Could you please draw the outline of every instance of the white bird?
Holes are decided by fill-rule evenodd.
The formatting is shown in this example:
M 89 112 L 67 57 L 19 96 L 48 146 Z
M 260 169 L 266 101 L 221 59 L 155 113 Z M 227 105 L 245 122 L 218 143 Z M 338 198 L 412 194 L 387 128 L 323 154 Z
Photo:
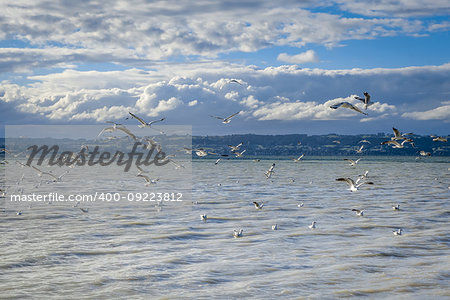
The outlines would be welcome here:
M 130 112 L 128 113 L 139 122 L 142 123 L 138 126 L 141 128 L 143 128 L 147 127 L 151 128 L 151 125 L 155 123 L 160 122 L 165 120 L 165 118 L 161 118 L 161 119 L 148 122 L 145 121 L 139 117 L 134 114 Z M 164 133 L 160 131 L 161 135 L 162 134 Z
M 219 158 L 215 161 L 215 165 L 216 165 L 220 162 L 221 158 Z
M 382 142 L 381 145 L 386 145 L 384 144 L 392 145 L 392 148 L 404 148 L 404 143 L 407 142 L 411 141 L 410 139 L 406 139 L 404 140 L 400 143 L 399 143 L 395 140 L 391 140 Z
M 426 152 L 423 150 L 422 150 L 418 153 L 422 156 L 431 156 L 431 153 L 430 152 Z
M 207 221 L 207 215 L 206 214 L 202 214 L 201 216 L 201 220 L 205 222 Z
M 330 108 L 334 109 L 338 109 L 340 107 L 351 109 L 365 115 L 369 115 L 368 114 L 362 111 L 357 107 L 348 102 L 341 102 L 334 105 L 331 105 Z
M 277 229 L 277 224 L 273 225 L 272 226 L 272 230 L 277 230 L 278 228 Z
M 391 209 L 396 210 L 400 210 L 400 205 L 398 204 L 391 207 L 393 208 Z
M 293 160 L 295 162 L 299 162 L 304 156 L 304 154 L 301 155 L 297 158 L 291 158 L 291 160 Z
M 300 207 L 299 208 L 304 206 L 304 203 L 302 202 L 296 206 Z
M 140 177 L 141 177 L 145 179 L 146 183 L 146 186 L 149 186 L 151 184 L 156 184 L 159 179 L 160 178 L 151 179 L 147 176 L 139 173 L 139 174 L 135 176 Z
M 433 138 L 433 141 L 447 142 L 448 141 L 446 137 L 440 137 L 432 135 L 431 137 Z
M 22 213 L 23 212 L 19 211 L 15 214 L 19 216 L 20 215 L 22 215 Z
M 368 92 L 364 92 L 363 95 L 364 93 L 364 98 L 361 98 L 357 96 L 355 96 L 355 99 L 359 100 L 363 102 L 365 106 L 366 111 L 368 106 L 373 104 L 373 102 L 370 102 L 370 96 Z
M 236 112 L 238 113 L 235 113 L 225 118 L 217 116 L 214 116 L 210 115 L 211 117 L 216 118 L 222 120 L 222 123 L 226 124 L 230 123 L 231 119 L 235 116 L 241 112 Z
M 315 229 L 316 227 L 316 221 L 313 221 L 311 225 L 307 226 L 311 229 Z
M 413 133 L 403 133 L 403 134 L 397 129 L 393 127 L 394 137 L 391 138 L 391 140 L 405 140 L 409 138 L 405 137 L 407 135 L 413 135 Z
M 358 176 L 358 177 L 356 181 L 356 185 L 357 184 L 368 177 L 368 175 L 369 171 L 366 170 L 364 174 Z
M 242 142 L 240 143 L 239 144 L 235 146 L 231 145 L 228 145 L 229 148 L 230 146 L 231 151 L 234 152 L 240 150 L 240 148 L 243 144 Z
M 367 143 L 371 144 L 371 142 L 365 139 L 362 140 L 357 143 Z
M 371 182 L 361 182 L 357 184 L 350 178 L 337 178 L 336 181 L 342 181 L 346 182 L 349 186 L 349 190 L 352 192 L 353 192 L 357 191 L 359 187 L 363 184 L 369 184 L 373 185 L 375 183 Z
M 273 170 L 275 166 L 275 163 L 273 163 L 269 169 L 265 172 L 265 176 L 268 178 L 270 178 L 274 172 Z
M 46 172 L 42 171 L 34 166 L 31 166 L 32 168 L 38 172 L 38 176 L 41 177 L 43 175 L 47 175 L 52 177 L 54 179 L 51 181 L 56 182 L 57 182 L 61 181 L 62 177 L 68 173 L 67 169 L 63 174 L 62 174 L 59 176 L 58 177 L 49 172 Z
M 402 235 L 402 229 L 400 228 L 394 231 L 393 232 L 394 235 Z
M 363 151 L 364 145 L 361 145 L 359 149 L 356 150 L 356 153 L 362 153 Z
M 245 149 L 241 152 L 232 152 L 234 153 L 236 157 L 242 157 L 243 155 L 246 151 L 246 149 Z
M 233 236 L 236 238 L 244 236 L 243 235 L 243 229 L 238 230 L 240 231 L 236 230 L 234 230 Z
M 263 203 L 260 204 L 254 201 L 253 203 L 256 209 L 262 209 L 264 205 Z
M 354 211 L 355 211 L 356 215 L 359 216 L 363 216 L 364 214 L 364 210 L 354 209 L 351 210 Z
M 343 160 L 349 161 L 349 165 L 352 166 L 356 166 L 361 159 L 360 157 L 359 159 L 358 159 L 355 161 L 351 159 L 345 159 Z

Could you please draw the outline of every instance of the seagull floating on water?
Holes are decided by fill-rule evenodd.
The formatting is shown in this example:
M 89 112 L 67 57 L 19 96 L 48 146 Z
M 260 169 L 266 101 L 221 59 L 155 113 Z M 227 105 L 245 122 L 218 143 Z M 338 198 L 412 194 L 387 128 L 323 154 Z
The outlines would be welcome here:
M 363 184 L 369 184 L 373 185 L 375 183 L 371 182 L 361 182 L 357 184 L 356 184 L 354 180 L 350 178 L 337 178 L 336 181 L 342 181 L 346 182 L 349 186 L 349 190 L 352 192 L 353 192 L 357 191 L 359 187 Z
M 316 227 L 316 221 L 313 221 L 311 225 L 307 226 L 311 229 L 315 229 Z
M 244 236 L 243 235 L 243 229 L 238 230 L 240 231 L 236 230 L 234 230 L 233 236 L 236 238 Z
M 205 222 L 207 221 L 207 215 L 206 214 L 202 214 L 201 216 L 201 220 Z
M 277 230 L 277 224 L 273 225 L 272 226 L 272 230 Z
M 338 109 L 340 107 L 347 108 L 358 112 L 365 115 L 369 115 L 368 114 L 362 111 L 357 107 L 348 102 L 340 102 L 340 103 L 333 105 L 330 106 L 330 108 L 334 109 Z
M 402 235 L 402 229 L 400 228 L 394 231 L 393 232 L 394 235 Z
M 391 207 L 393 208 L 391 209 L 396 210 L 400 210 L 400 205 L 398 204 Z
M 363 216 L 364 214 L 364 210 L 354 209 L 351 210 L 355 212 L 357 216 Z

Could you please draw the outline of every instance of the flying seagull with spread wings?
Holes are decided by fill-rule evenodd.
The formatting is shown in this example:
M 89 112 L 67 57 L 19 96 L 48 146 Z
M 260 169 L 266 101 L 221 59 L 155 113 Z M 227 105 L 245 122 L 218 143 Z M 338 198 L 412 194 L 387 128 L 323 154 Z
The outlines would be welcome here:
M 331 105 L 330 108 L 334 109 L 338 109 L 340 107 L 351 109 L 365 115 L 369 115 L 368 114 L 362 111 L 357 107 L 348 102 L 341 102 L 334 105 Z
M 130 112 L 129 113 L 133 119 L 134 118 L 135 119 L 142 124 L 139 125 L 140 129 L 141 128 L 149 127 L 150 128 L 152 124 L 166 120 L 164 119 L 166 118 L 161 118 L 161 119 L 148 122 L 146 122 L 142 119 L 134 114 Z
M 357 96 L 355 96 L 355 99 L 359 100 L 363 102 L 366 110 L 369 105 L 373 104 L 373 102 L 370 102 L 370 96 L 368 92 L 364 92 L 363 95 L 364 93 L 364 98 L 361 98 Z
M 222 120 L 222 123 L 226 124 L 230 123 L 232 118 L 241 112 L 237 112 L 225 118 L 218 116 L 214 116 L 210 115 L 211 117 L 216 118 Z

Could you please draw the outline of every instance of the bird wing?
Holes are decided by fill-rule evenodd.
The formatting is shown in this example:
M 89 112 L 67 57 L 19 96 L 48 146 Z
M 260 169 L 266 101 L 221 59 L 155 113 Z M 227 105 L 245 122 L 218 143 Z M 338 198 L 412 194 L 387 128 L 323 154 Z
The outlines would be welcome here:
M 240 113 L 241 112 L 237 112 L 225 118 L 224 120 L 229 120 L 233 117 Z
M 118 127 L 115 129 L 123 131 L 125 133 L 135 140 L 138 140 L 136 136 L 130 131 L 125 127 Z
M 130 112 L 129 113 L 130 115 L 137 120 L 143 125 L 147 125 L 147 123 L 142 119 Z
M 393 127 L 393 129 L 392 127 L 395 137 L 396 138 L 402 138 L 402 136 L 399 130 Z
M 357 107 L 347 102 L 345 103 L 344 103 L 343 107 L 345 107 L 353 110 L 365 115 L 366 115 L 368 114 L 362 111 Z
M 147 181 L 145 182 L 150 182 L 151 181 L 149 177 L 145 175 L 141 174 L 138 174 L 137 177 L 141 177 L 145 179 Z
M 151 125 L 155 123 L 160 122 L 165 120 L 165 118 L 160 118 L 162 119 L 152 121 L 147 124 L 150 125 Z
M 105 128 L 99 133 L 97 137 L 98 137 L 104 133 L 105 132 L 112 132 L 116 129 L 113 127 L 107 127 Z
M 343 181 L 347 183 L 350 187 L 353 186 L 355 186 L 355 182 L 350 178 L 339 178 L 335 180 L 338 181 Z
M 221 120 L 225 120 L 225 118 L 217 116 L 210 115 L 210 117 L 216 118 Z

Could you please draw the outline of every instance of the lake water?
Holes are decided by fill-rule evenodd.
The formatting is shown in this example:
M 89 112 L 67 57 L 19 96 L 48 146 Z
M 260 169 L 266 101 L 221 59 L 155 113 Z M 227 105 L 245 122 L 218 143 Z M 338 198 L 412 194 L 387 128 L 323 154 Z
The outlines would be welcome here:
M 34 204 L 21 208 L 21 215 L 16 215 L 17 209 L 8 205 L 0 215 L 0 298 L 12 299 L 25 297 L 42 298 L 102 299 L 209 298 L 223 299 L 244 298 L 315 298 L 326 299 L 352 297 L 414 299 L 437 299 L 450 298 L 450 225 L 450 158 L 432 158 L 417 160 L 413 158 L 365 157 L 353 168 L 340 158 L 306 158 L 298 163 L 286 160 L 223 160 L 214 166 L 214 160 L 193 160 L 192 165 L 192 193 L 179 202 L 136 204 L 125 201 L 109 205 L 79 204 L 90 209 L 85 214 L 72 203 Z M 63 192 L 75 186 L 77 191 L 99 190 L 121 193 L 133 186 L 150 190 L 162 185 L 167 192 L 178 185 L 176 181 L 168 183 L 162 179 L 154 186 L 146 187 L 134 176 L 123 176 L 118 180 L 99 178 L 96 172 L 83 172 L 74 168 L 60 182 L 43 184 L 35 189 Z M 357 192 L 350 192 L 346 183 L 335 181 L 339 177 L 355 178 L 367 170 L 374 185 L 363 184 Z M 21 183 L 8 187 L 5 200 L 23 184 L 31 189 L 27 174 Z M 276 164 L 273 176 L 268 180 L 264 174 L 272 163 Z M 243 229 L 243 237 L 232 237 L 234 229 Z M 364 217 L 355 216 L 353 209 L 364 209 Z M 261 210 L 254 209 L 253 201 L 265 204 Z M 404 229 L 400 237 L 392 233 L 398 228 Z M 200 214 L 208 214 L 207 222 L 201 221 Z M 312 221 L 317 221 L 315 230 L 308 227 Z M 391 209 L 396 204 L 400 204 L 400 210 Z M 278 230 L 272 230 L 273 224 L 278 224 Z

